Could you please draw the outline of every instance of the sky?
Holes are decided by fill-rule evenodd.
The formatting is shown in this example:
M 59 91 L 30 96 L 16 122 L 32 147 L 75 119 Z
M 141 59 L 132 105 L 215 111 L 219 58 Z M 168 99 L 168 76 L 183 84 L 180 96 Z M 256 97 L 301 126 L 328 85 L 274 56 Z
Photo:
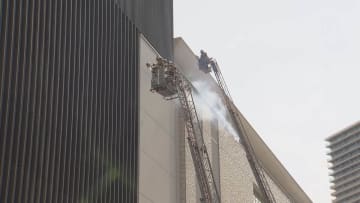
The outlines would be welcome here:
M 360 120 L 360 1 L 356 0 L 254 0 L 250 1 L 238 0 L 174 0 L 174 35 L 182 37 L 195 53 L 199 54 L 200 49 L 204 49 L 209 56 L 217 59 L 232 96 L 239 109 L 298 183 L 314 202 L 324 203 L 331 202 L 327 152 L 325 138 Z

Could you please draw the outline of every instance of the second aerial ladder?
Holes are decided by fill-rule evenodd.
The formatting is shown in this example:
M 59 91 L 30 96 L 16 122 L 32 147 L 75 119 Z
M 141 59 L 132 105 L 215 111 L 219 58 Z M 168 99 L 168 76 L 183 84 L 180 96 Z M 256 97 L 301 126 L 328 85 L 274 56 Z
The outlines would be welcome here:
M 223 95 L 223 99 L 231 117 L 235 125 L 234 126 L 240 138 L 242 144 L 246 153 L 247 159 L 252 170 L 259 187 L 264 197 L 264 201 L 267 203 L 275 203 L 276 201 L 268 182 L 265 173 L 260 164 L 256 156 L 252 145 L 242 123 L 239 115 L 236 108 L 233 103 L 231 96 L 226 84 L 216 60 L 207 56 L 206 52 L 201 51 L 201 55 L 199 59 L 199 67 L 203 72 L 208 73 L 213 72 L 216 78 L 218 85 L 221 90 Z

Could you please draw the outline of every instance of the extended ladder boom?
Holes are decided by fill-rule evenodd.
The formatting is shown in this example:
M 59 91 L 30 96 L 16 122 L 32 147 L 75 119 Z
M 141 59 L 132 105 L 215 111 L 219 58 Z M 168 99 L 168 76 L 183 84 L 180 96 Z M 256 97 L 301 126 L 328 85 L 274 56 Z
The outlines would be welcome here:
M 274 203 L 276 202 L 269 185 L 264 172 L 259 163 L 249 138 L 244 129 L 244 127 L 237 112 L 236 108 L 233 103 L 228 89 L 224 79 L 217 63 L 214 59 L 208 57 L 204 51 L 201 51 L 201 56 L 199 60 L 199 68 L 208 74 L 211 70 L 213 71 L 219 86 L 222 91 L 223 97 L 228 110 L 235 125 L 235 128 L 240 138 L 241 143 L 242 143 L 246 153 L 248 161 L 255 177 L 259 187 L 264 196 L 267 203 Z
M 198 118 L 192 94 L 192 88 L 191 84 L 177 69 L 174 64 L 161 58 L 157 58 L 157 64 L 148 65 L 152 71 L 152 86 L 151 90 L 163 95 L 167 100 L 178 98 L 185 116 L 185 122 L 187 133 L 187 138 L 199 186 L 202 195 L 201 200 L 207 203 L 220 203 L 220 197 L 215 183 L 210 161 L 209 157 L 203 138 L 202 130 Z

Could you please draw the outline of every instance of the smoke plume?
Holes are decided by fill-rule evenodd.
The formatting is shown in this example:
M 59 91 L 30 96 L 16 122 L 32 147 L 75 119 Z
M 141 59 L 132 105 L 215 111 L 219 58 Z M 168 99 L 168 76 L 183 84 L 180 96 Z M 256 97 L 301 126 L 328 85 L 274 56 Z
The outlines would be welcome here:
M 239 137 L 231 122 L 229 114 L 225 104 L 223 102 L 220 95 L 214 91 L 215 87 L 213 87 L 205 81 L 196 81 L 192 83 L 195 88 L 197 90 L 193 92 L 194 99 L 197 110 L 198 108 L 202 113 L 202 119 L 211 120 L 216 119 L 219 123 L 219 128 L 225 130 L 232 135 L 235 141 L 239 142 Z

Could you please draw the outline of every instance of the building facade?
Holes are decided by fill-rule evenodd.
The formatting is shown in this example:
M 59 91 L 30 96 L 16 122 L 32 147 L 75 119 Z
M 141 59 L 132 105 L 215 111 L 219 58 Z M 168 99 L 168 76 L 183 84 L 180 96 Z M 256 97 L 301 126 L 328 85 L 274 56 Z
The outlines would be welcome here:
M 168 101 L 150 91 L 151 73 L 146 64 L 154 62 L 158 55 L 174 61 L 186 77 L 201 91 L 204 83 L 209 87 L 202 91 L 209 98 L 219 98 L 219 90 L 211 77 L 198 70 L 197 57 L 181 38 L 173 39 L 173 29 L 172 0 L 0 0 L 0 176 L 0 202 L 76 202 L 171 203 L 200 202 L 200 196 L 192 161 L 186 141 L 186 134 L 182 113 L 176 100 Z M 202 103 L 203 94 L 196 94 L 196 100 L 216 182 L 223 202 L 261 202 L 262 198 L 243 149 L 233 132 L 226 116 L 219 116 L 219 112 L 224 110 L 221 104 L 215 112 L 214 103 Z M 243 123 L 266 174 L 272 190 L 278 202 L 293 202 L 306 203 L 311 201 L 274 155 L 243 116 Z
M 160 54 L 172 59 L 172 0 L 0 0 L 0 160 L 0 202 L 127 202 L 138 202 L 139 180 L 139 117 L 140 113 L 139 86 L 139 35 L 144 35 Z
M 328 147 L 331 151 L 327 154 L 332 157 L 329 161 L 331 165 L 330 167 L 332 179 L 331 181 L 332 185 L 331 188 L 334 192 L 332 194 L 335 198 L 334 202 L 340 203 L 344 202 L 345 203 L 360 202 L 360 122 L 358 122 L 333 135 L 325 140 L 329 143 Z

